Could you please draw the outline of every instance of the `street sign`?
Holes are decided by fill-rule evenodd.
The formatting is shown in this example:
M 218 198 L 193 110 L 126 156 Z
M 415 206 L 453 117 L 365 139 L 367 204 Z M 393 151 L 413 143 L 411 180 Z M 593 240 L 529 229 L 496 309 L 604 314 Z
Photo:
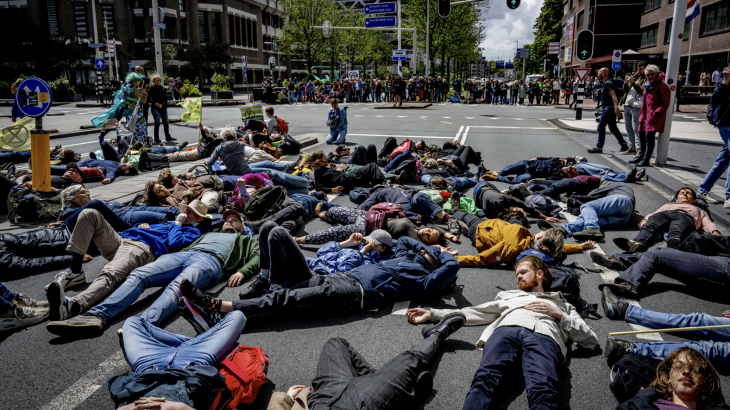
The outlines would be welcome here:
M 18 91 L 16 94 L 16 104 L 22 113 L 29 117 L 40 117 L 46 114 L 51 107 L 53 99 L 52 92 L 47 83 L 39 78 L 35 77 L 27 77 L 18 87 Z M 26 99 L 23 101 L 20 99 Z
M 622 50 L 618 49 L 620 50 L 613 50 L 612 58 L 612 62 L 614 63 L 617 62 L 621 62 L 622 54 Z
M 580 82 L 583 82 L 589 73 L 591 72 L 592 68 L 588 67 L 584 68 L 573 68 L 574 71 Z
M 128 63 L 128 67 L 129 71 L 132 71 L 132 65 L 131 63 L 132 62 Z
M 355 80 L 359 79 L 359 71 L 357 70 L 353 70 L 355 71 L 349 71 L 348 73 L 348 77 L 353 80 Z
M 327 38 L 331 36 L 331 24 L 329 20 L 323 22 L 323 27 L 325 27 L 323 30 L 323 35 L 326 39 Z
M 396 17 L 371 17 L 365 19 L 365 24 L 366 28 L 388 27 L 392 27 L 396 25 Z
M 549 42 L 548 45 L 548 54 L 550 55 L 554 54 L 556 55 L 560 53 L 560 42 Z
M 166 25 L 164 23 L 158 22 L 153 22 L 153 27 L 156 27 L 162 29 L 166 29 Z
M 502 60 L 497 60 L 496 63 L 496 68 L 499 69 L 503 69 L 504 67 L 504 61 Z
M 392 60 L 395 61 L 405 61 L 407 58 L 407 50 L 401 49 L 402 50 L 395 49 L 397 50 L 392 50 Z
M 383 3 L 365 4 L 365 14 L 369 15 L 372 14 L 383 14 L 396 13 L 396 2 L 390 2 L 388 3 Z
M 242 56 L 242 64 L 244 68 L 247 67 L 247 58 L 246 56 Z
M 95 68 L 98 69 L 106 69 L 105 59 L 101 58 L 97 58 L 96 60 L 95 58 Z
M 450 15 L 451 11 L 451 0 L 438 0 L 438 12 L 439 16 L 443 18 L 447 18 Z
M 89 48 L 100 48 L 104 47 L 104 44 L 102 43 L 90 43 L 88 44 Z
M 528 48 L 518 48 L 517 51 L 516 58 L 519 58 L 526 59 L 530 57 L 530 49 Z
M 97 70 L 95 71 L 98 78 L 103 78 L 105 74 L 105 70 Z
M 614 71 L 618 71 L 622 68 L 622 64 L 619 62 L 616 62 L 612 63 L 612 68 Z
M 113 52 L 107 52 L 109 53 L 104 53 L 104 57 L 114 57 L 115 55 L 115 53 Z

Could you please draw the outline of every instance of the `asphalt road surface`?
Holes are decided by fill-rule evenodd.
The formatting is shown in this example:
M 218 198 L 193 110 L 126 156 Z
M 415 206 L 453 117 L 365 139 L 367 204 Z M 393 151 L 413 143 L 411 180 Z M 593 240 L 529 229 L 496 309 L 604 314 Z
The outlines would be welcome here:
M 294 384 L 310 385 L 321 348 L 330 337 L 345 337 L 376 369 L 401 352 L 416 345 L 421 338 L 420 327 L 409 324 L 403 314 L 407 307 L 461 308 L 492 301 L 501 288 L 514 289 L 517 281 L 509 267 L 488 268 L 461 268 L 455 291 L 434 299 L 415 300 L 348 316 L 294 317 L 246 327 L 238 343 L 262 347 L 269 357 L 269 383 L 261 391 L 251 409 L 265 409 L 272 391 L 284 391 Z M 380 148 L 386 137 L 421 139 L 437 144 L 456 139 L 481 152 L 486 166 L 498 170 L 519 160 L 540 156 L 585 155 L 589 161 L 620 169 L 619 165 L 600 155 L 586 154 L 586 147 L 549 123 L 546 119 L 568 117 L 567 111 L 541 107 L 435 105 L 427 109 L 392 110 L 375 109 L 369 104 L 350 104 L 347 144 L 374 144 Z M 161 294 L 162 288 L 148 289 L 125 313 L 109 323 L 102 335 L 92 339 L 72 340 L 58 338 L 45 330 L 45 323 L 12 333 L 0 335 L 0 378 L 3 382 L 2 409 L 104 409 L 113 407 L 106 384 L 107 377 L 128 372 L 129 368 L 121 353 L 116 333 L 126 318 L 142 313 Z M 443 344 L 443 349 L 433 363 L 434 389 L 426 403 L 414 408 L 435 409 L 460 409 L 482 354 L 474 346 L 485 326 L 463 327 Z M 609 389 L 609 370 L 600 348 L 589 352 L 574 348 L 560 367 L 560 409 L 613 409 L 617 404 Z M 642 307 L 662 312 L 682 313 L 703 312 L 717 316 L 727 309 L 727 296 L 706 288 L 692 289 L 658 274 L 639 302 Z M 612 227 L 605 230 L 606 239 L 598 245 L 607 254 L 621 251 L 612 242 L 613 238 L 634 235 L 636 222 L 668 201 L 669 197 L 645 182 L 634 185 L 637 215 L 627 227 Z M 277 115 L 289 122 L 292 135 L 315 132 L 324 133 L 328 106 L 318 105 L 277 107 Z M 493 409 L 528 409 L 521 372 L 518 367 L 505 378 Z M 26 293 L 37 299 L 45 299 L 43 288 L 54 276 L 55 271 L 31 276 L 6 276 L 1 280 L 13 291 Z M 204 123 L 214 128 L 240 124 L 237 107 L 207 108 L 203 111 Z M 581 274 L 581 296 L 592 304 L 601 302 L 597 285 L 611 277 L 609 272 Z M 603 346 L 609 332 L 633 330 L 629 324 L 602 319 L 587 319 Z M 85 153 L 98 148 L 97 135 L 90 135 L 51 141 Z M 173 314 L 162 327 L 168 331 L 194 337 L 194 329 L 178 314 Z M 90 112 L 77 114 L 71 107 L 64 117 L 49 117 L 48 121 L 70 121 L 85 124 L 97 114 Z M 198 132 L 191 124 L 171 125 L 173 136 L 193 142 Z M 106 260 L 97 254 L 95 260 L 84 265 L 88 284 L 98 275 Z M 318 219 L 306 224 L 299 234 L 321 230 L 330 225 Z M 586 252 L 569 256 L 568 261 L 594 267 Z M 236 299 L 241 288 L 223 288 L 218 294 L 225 300 Z M 462 254 L 476 254 L 468 240 L 452 246 Z M 649 339 L 631 338 L 637 341 L 666 340 L 684 340 L 673 336 L 652 334 Z M 346 195 L 339 195 L 333 202 L 346 206 L 353 206 Z M 725 393 L 730 392 L 730 378 L 726 375 L 721 379 Z M 317 247 L 304 246 L 305 255 L 314 256 Z M 319 144 L 308 149 L 330 151 L 333 147 Z M 67 291 L 72 296 L 89 285 L 83 285 Z M 530 231 L 538 232 L 537 224 L 532 221 Z M 171 109 L 171 115 L 179 115 L 178 109 Z

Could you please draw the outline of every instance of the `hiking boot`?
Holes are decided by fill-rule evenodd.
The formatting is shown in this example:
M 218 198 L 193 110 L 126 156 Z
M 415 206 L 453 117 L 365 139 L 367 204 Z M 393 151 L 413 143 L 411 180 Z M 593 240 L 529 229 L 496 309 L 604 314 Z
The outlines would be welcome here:
M 41 308 L 45 307 L 49 307 L 48 301 L 37 301 L 22 293 L 16 293 L 13 302 L 20 306 L 33 307 L 37 307 Z
M 461 210 L 460 205 L 461 194 L 460 193 L 455 191 L 452 195 L 450 199 L 452 214 L 458 210 Z
M 443 338 L 447 338 L 465 324 L 466 318 L 464 314 L 459 312 L 452 312 L 443 317 L 438 323 L 432 325 L 424 326 L 422 330 L 423 337 L 427 338 L 435 333 L 440 333 Z
M 419 374 L 416 381 L 414 389 L 414 403 L 423 403 L 431 396 L 433 388 L 433 377 L 432 373 L 428 371 L 424 371 Z
M 188 321 L 194 329 L 198 335 L 203 333 L 220 322 L 221 318 L 220 314 L 214 313 L 197 305 L 198 304 L 193 303 L 185 297 L 181 297 L 179 301 L 179 308 L 184 319 Z
M 636 182 L 637 181 L 641 181 L 644 176 L 646 175 L 646 170 L 645 168 L 642 168 L 638 169 L 635 175 Z
M 602 152 L 602 148 L 592 148 L 587 150 L 588 153 L 601 154 Z
M 89 315 L 87 316 L 76 316 L 63 321 L 52 321 L 47 324 L 47 329 L 49 332 L 62 337 L 68 337 L 81 338 L 94 336 L 100 334 L 103 328 L 103 323 L 100 317 Z
M 626 282 L 616 282 L 612 283 L 606 283 L 598 285 L 599 290 L 603 291 L 604 288 L 610 288 L 613 293 L 620 296 L 627 298 L 634 299 L 638 299 L 639 297 L 637 288 L 633 284 Z
M 541 231 L 545 231 L 553 228 L 557 229 L 562 233 L 564 237 L 568 237 L 568 234 L 567 230 L 563 228 L 560 224 L 546 221 L 544 220 L 539 220 L 538 219 L 537 224 Z
M 706 203 L 711 204 L 717 204 L 721 202 L 711 197 L 707 194 L 700 194 L 698 193 L 697 197 L 700 199 L 704 200 Z
M 269 281 L 261 276 L 262 275 L 257 275 L 254 280 L 250 282 L 248 286 L 242 290 L 239 294 L 239 299 L 247 299 L 257 297 L 266 292 L 270 285 Z
M 188 144 L 188 141 L 185 141 L 183 142 L 178 145 L 180 149 L 181 149 L 185 148 Z
M 620 263 L 615 257 L 594 251 L 589 253 L 589 256 L 594 263 L 601 266 L 614 270 L 623 270 L 623 266 Z
M 619 339 L 614 339 L 609 337 L 606 342 L 604 349 L 604 356 L 608 361 L 609 365 L 613 365 L 624 356 L 628 354 L 632 354 L 633 350 L 638 347 L 632 342 Z
M 603 287 L 601 298 L 601 303 L 606 317 L 613 320 L 622 320 L 625 318 L 629 303 L 624 300 L 619 298 L 613 293 L 609 287 Z
M 50 321 L 58 321 L 65 320 L 69 318 L 68 304 L 64 292 L 63 288 L 59 282 L 52 282 L 48 287 L 46 294 L 50 309 L 49 318 Z
M 448 229 L 450 233 L 454 235 L 459 235 L 461 231 L 461 227 L 456 219 L 452 219 L 447 222 Z
M 64 290 L 77 285 L 82 284 L 86 282 L 85 274 L 83 270 L 77 273 L 73 272 L 72 272 L 70 268 L 58 273 L 54 278 L 54 282 L 59 282 L 62 286 Z M 50 285 L 50 283 L 43 288 L 47 291 Z
M 677 249 L 678 249 L 682 241 L 682 239 L 678 237 L 671 237 L 666 240 L 666 244 L 668 248 Z
M 406 170 L 402 170 L 394 179 L 395 184 L 404 185 L 407 181 L 408 174 Z
M 592 227 L 588 227 L 581 231 L 573 234 L 573 237 L 579 240 L 594 240 L 594 241 L 598 240 L 603 239 L 604 236 L 600 230 L 596 228 Z
M 629 149 L 622 152 L 621 151 L 621 155 L 635 155 L 637 152 L 638 151 L 634 148 L 629 148 Z
M 22 328 L 39 323 L 45 320 L 49 313 L 49 308 L 43 308 L 23 306 L 14 303 L 4 314 L 0 315 L 0 331 L 4 331 Z

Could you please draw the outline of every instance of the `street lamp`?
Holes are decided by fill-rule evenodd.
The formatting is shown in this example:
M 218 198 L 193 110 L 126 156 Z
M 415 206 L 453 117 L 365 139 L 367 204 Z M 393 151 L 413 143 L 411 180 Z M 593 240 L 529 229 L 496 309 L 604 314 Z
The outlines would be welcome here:
M 277 55 L 277 64 L 279 67 L 278 72 L 279 70 L 279 80 L 281 80 L 281 68 L 279 58 L 279 54 L 278 46 L 275 40 L 271 42 L 264 42 L 264 44 L 271 44 L 274 51 L 276 51 Z

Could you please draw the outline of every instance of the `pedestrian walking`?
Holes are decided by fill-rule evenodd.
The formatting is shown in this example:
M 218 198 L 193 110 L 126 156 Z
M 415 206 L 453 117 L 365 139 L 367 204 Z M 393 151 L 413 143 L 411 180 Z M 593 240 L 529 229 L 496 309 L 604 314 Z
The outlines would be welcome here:
M 608 69 L 604 67 L 598 70 L 598 78 L 603 84 L 602 88 L 603 102 L 604 106 L 597 129 L 598 133 L 598 139 L 596 147 L 588 150 L 589 153 L 602 153 L 602 149 L 605 142 L 606 126 L 611 132 L 616 138 L 621 146 L 620 151 L 627 151 L 629 148 L 617 126 L 617 119 L 621 113 L 619 106 L 619 97 L 616 93 L 618 88 L 613 80 L 608 79 L 609 74 Z M 566 80 L 566 87 L 573 86 L 571 82 Z
M 655 137 L 657 132 L 662 133 L 664 129 L 666 118 L 666 114 L 671 104 L 669 87 L 664 82 L 663 73 L 660 73 L 657 65 L 649 64 L 645 70 L 647 79 L 644 85 L 644 94 L 641 112 L 639 129 L 640 133 L 641 150 L 637 158 L 628 162 L 637 164 L 637 166 L 649 166 L 651 157 L 655 146 Z
M 730 67 L 723 69 L 722 75 L 722 79 L 713 93 L 710 104 L 714 109 L 712 113 L 712 121 L 717 128 L 724 143 L 723 147 L 720 152 L 712 167 L 700 185 L 698 191 L 698 196 L 709 203 L 718 203 L 718 201 L 708 196 L 708 194 L 723 172 L 727 169 L 730 163 Z M 730 170 L 727 175 L 725 186 L 725 197 L 724 208 L 730 208 Z
M 636 143 L 639 141 L 638 131 L 639 133 L 639 120 L 643 99 L 644 85 L 646 78 L 644 74 L 645 63 L 640 63 L 635 74 L 626 76 L 623 89 L 624 93 L 623 100 L 625 125 L 629 139 L 629 149 L 621 153 L 624 155 L 637 155 Z

